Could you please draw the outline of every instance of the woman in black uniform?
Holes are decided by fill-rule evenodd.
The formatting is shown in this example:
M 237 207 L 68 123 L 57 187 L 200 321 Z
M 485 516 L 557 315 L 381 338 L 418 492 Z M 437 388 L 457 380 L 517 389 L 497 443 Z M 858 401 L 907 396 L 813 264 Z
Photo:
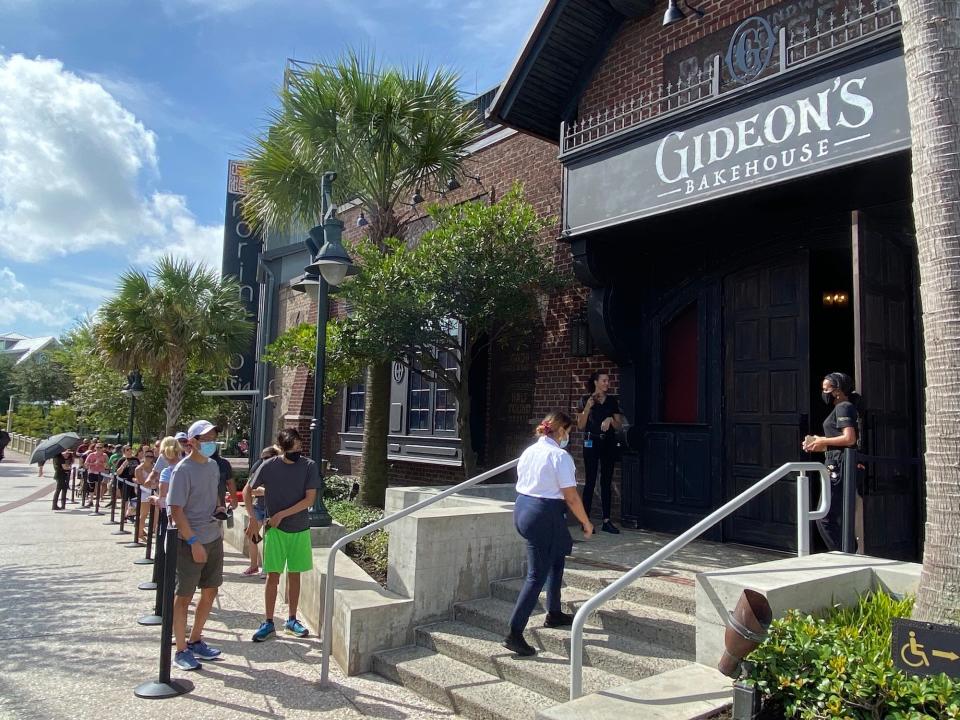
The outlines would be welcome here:
M 861 396 L 854 392 L 853 378 L 843 373 L 835 372 L 827 375 L 822 382 L 822 398 L 826 404 L 833 405 L 833 409 L 824 422 L 824 436 L 810 436 L 804 440 L 803 449 L 808 452 L 825 452 L 825 464 L 830 471 L 831 485 L 831 505 L 828 515 L 817 522 L 819 532 L 829 551 L 840 550 L 842 545 L 843 465 L 844 448 L 857 446 L 858 439 L 858 413 L 856 405 Z
M 622 427 L 622 418 L 617 398 L 607 394 L 609 386 L 609 376 L 603 372 L 597 371 L 591 374 L 587 387 L 590 394 L 583 398 L 577 420 L 578 429 L 585 430 L 583 448 L 586 476 L 583 494 L 583 505 L 589 517 L 599 467 L 601 499 L 603 515 L 601 530 L 614 534 L 621 532 L 611 523 L 611 485 L 617 454 L 617 443 L 616 430 Z

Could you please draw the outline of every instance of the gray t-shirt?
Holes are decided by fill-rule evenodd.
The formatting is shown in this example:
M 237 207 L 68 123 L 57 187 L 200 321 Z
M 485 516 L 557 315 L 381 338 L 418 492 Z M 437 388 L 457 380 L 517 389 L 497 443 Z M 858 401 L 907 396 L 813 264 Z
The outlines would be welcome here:
M 262 486 L 265 490 L 265 503 L 268 517 L 288 508 L 303 500 L 308 489 L 320 491 L 321 483 L 317 464 L 312 460 L 302 456 L 294 464 L 286 463 L 280 456 L 266 459 L 253 474 L 250 481 L 251 490 Z M 308 511 L 304 510 L 296 514 L 286 518 L 280 523 L 279 528 L 285 532 L 294 533 L 309 529 Z
M 185 458 L 174 467 L 166 500 L 168 507 L 177 506 L 182 507 L 189 523 L 199 542 L 205 544 L 217 540 L 221 535 L 220 523 L 212 516 L 218 505 L 219 468 L 216 462 L 208 459 L 204 464 Z

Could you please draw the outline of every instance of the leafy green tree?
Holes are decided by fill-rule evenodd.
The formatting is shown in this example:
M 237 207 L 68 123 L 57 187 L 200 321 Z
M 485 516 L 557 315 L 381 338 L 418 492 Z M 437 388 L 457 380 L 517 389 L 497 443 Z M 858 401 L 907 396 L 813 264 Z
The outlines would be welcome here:
M 463 450 L 465 475 L 472 476 L 476 469 L 476 456 L 470 429 L 470 372 L 477 354 L 508 339 L 513 343 L 540 325 L 538 298 L 560 286 L 561 280 L 545 247 L 539 241 L 547 224 L 523 198 L 522 188 L 517 184 L 500 201 L 492 205 L 482 201 L 450 206 L 435 205 L 428 209 L 436 224 L 412 249 L 401 241 L 390 241 L 391 252 L 384 256 L 368 243 L 359 243 L 355 249 L 362 260 L 361 275 L 343 287 L 341 296 L 354 309 L 350 316 L 337 321 L 343 356 L 365 358 L 385 353 L 454 393 L 458 404 L 457 427 Z
M 193 372 L 223 373 L 228 366 L 231 356 L 243 350 L 254 328 L 240 299 L 240 288 L 233 278 L 222 278 L 203 266 L 166 257 L 157 262 L 147 275 L 132 269 L 121 275 L 118 292 L 99 309 L 94 329 L 99 356 L 109 365 L 123 373 L 136 368 L 147 371 L 158 380 L 153 386 L 165 388 L 164 432 L 171 435 L 182 415 L 189 382 Z
M 254 143 L 247 175 L 245 210 L 251 220 L 273 229 L 313 226 L 321 216 L 321 177 L 328 170 L 338 174 L 335 188 L 341 200 L 357 201 L 368 218 L 367 235 L 374 246 L 386 252 L 388 238 L 404 236 L 400 207 L 417 190 L 444 189 L 449 180 L 461 172 L 466 147 L 478 137 L 483 128 L 475 113 L 465 108 L 458 90 L 459 76 L 444 69 L 432 71 L 421 65 L 407 71 L 382 66 L 373 55 L 360 55 L 351 51 L 328 66 L 319 66 L 302 73 L 291 73 L 267 132 Z M 390 378 L 390 361 L 381 359 L 367 367 L 362 499 L 367 504 L 382 505 L 387 483 L 387 442 Z
M 12 389 L 19 402 L 43 402 L 50 403 L 65 399 L 69 396 L 72 389 L 69 375 L 59 359 L 57 353 L 54 351 L 29 358 L 15 365 L 10 374 Z
M 0 355 L 0 413 L 6 413 L 9 406 L 10 396 L 14 393 L 12 375 L 14 364 L 11 358 L 5 355 Z

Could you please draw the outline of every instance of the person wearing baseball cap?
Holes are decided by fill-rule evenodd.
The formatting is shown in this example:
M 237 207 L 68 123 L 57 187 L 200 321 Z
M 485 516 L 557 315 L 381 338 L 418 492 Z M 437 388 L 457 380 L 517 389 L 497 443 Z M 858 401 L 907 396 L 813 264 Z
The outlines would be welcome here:
M 207 420 L 198 420 L 187 429 L 185 448 L 189 453 L 172 471 L 166 500 L 170 518 L 176 527 L 179 536 L 173 622 L 176 645 L 175 663 L 181 670 L 196 670 L 202 667 L 198 659 L 213 660 L 221 656 L 221 651 L 206 644 L 202 637 L 202 632 L 222 582 L 223 570 L 223 542 L 220 524 L 213 516 L 218 504 L 219 469 L 216 462 L 210 459 L 216 450 L 218 428 Z M 200 598 L 196 606 L 193 625 L 188 641 L 186 631 L 189 604 L 199 586 Z

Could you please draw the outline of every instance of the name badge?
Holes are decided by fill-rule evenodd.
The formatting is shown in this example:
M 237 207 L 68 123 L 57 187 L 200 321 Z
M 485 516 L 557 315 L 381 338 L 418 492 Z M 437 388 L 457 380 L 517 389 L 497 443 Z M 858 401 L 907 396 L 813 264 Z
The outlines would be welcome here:
M 585 448 L 592 448 L 593 446 L 593 440 L 589 438 L 584 441 L 583 446 Z

